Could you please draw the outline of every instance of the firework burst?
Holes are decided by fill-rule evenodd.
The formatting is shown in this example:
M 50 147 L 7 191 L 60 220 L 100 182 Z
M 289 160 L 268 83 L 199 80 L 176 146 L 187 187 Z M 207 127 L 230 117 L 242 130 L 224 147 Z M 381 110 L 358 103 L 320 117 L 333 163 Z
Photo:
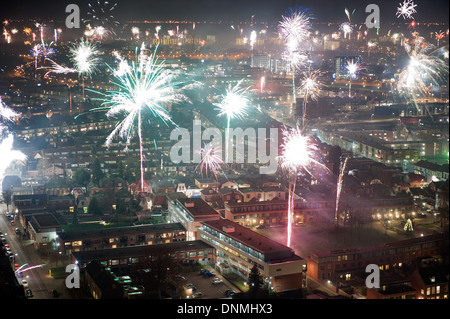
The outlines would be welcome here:
M 230 85 L 226 91 L 225 95 L 222 95 L 221 103 L 214 103 L 214 105 L 218 107 L 217 109 L 219 112 L 218 116 L 226 116 L 228 122 L 227 129 L 229 126 L 230 120 L 235 118 L 239 119 L 243 119 L 247 114 L 247 110 L 250 104 L 249 95 L 248 95 L 250 87 L 241 87 L 242 81 L 241 79 L 235 86 Z
M 0 142 L 0 153 L 3 155 L 0 161 L 0 179 L 2 179 L 6 170 L 12 163 L 16 161 L 24 163 L 28 157 L 21 152 L 13 149 L 14 136 L 10 133 L 7 137 Z
M 361 66 L 360 65 L 357 61 L 353 60 L 349 60 L 351 61 L 348 61 L 346 67 L 349 77 L 349 95 L 347 96 L 351 97 L 351 91 L 352 79 L 354 79 L 359 71 L 361 70 Z
M 319 70 L 313 71 L 315 72 L 309 71 L 303 73 L 303 77 L 300 84 L 300 90 L 304 95 L 303 105 L 302 128 L 305 129 L 305 123 L 307 107 L 307 102 L 309 98 L 314 101 L 317 101 L 320 95 L 320 91 L 322 84 L 319 79 L 321 75 L 321 71 Z
M 282 20 L 278 23 L 278 30 L 280 37 L 284 40 L 287 50 L 287 52 L 283 55 L 283 59 L 287 61 L 290 64 L 292 73 L 292 80 L 293 100 L 295 104 L 296 98 L 295 73 L 298 68 L 306 61 L 304 53 L 300 50 L 300 46 L 310 35 L 311 23 L 312 17 L 308 10 L 300 10 L 294 11 L 291 8 L 287 15 L 282 16 Z
M 396 15 L 398 19 L 401 15 L 403 18 L 404 19 L 411 19 L 413 18 L 412 15 L 417 12 L 415 8 L 417 5 L 411 0 L 404 0 L 403 3 L 399 3 L 399 8 L 398 6 Z
M 295 187 L 298 175 L 303 170 L 312 175 L 311 169 L 313 165 L 317 165 L 324 166 L 316 160 L 318 148 L 311 138 L 303 134 L 302 130 L 296 128 L 291 130 L 285 129 L 283 131 L 283 139 L 282 152 L 279 158 L 281 168 L 288 173 L 289 184 L 288 205 L 287 239 L 287 246 L 291 246 L 292 228 L 293 221 L 294 199 Z
M 423 37 L 421 37 L 416 33 L 413 45 L 411 45 L 407 42 L 403 43 L 409 58 L 408 64 L 402 71 L 399 76 L 399 80 L 397 84 L 398 91 L 403 94 L 409 99 L 413 101 L 417 108 L 416 97 L 418 95 L 424 96 L 429 94 L 432 85 L 438 85 L 448 77 L 448 64 L 437 54 L 440 50 L 436 50 L 435 46 L 426 42 Z
M 3 101 L 1 97 L 0 98 L 0 116 L 4 122 L 4 120 L 11 121 L 13 121 L 14 118 L 20 115 L 21 114 L 17 113 L 8 107 Z
M 222 166 L 226 165 L 222 158 L 222 151 L 221 147 L 217 146 L 213 146 L 212 142 L 207 144 L 196 153 L 200 154 L 202 159 L 195 169 L 195 173 L 198 169 L 203 177 L 203 172 L 208 177 L 208 173 L 212 173 L 217 180 L 219 175 L 223 175 L 224 174 Z
M 228 162 L 228 147 L 230 147 L 229 143 L 228 134 L 230 127 L 230 123 L 232 119 L 243 119 L 247 115 L 248 115 L 247 111 L 250 105 L 249 93 L 250 87 L 241 87 L 242 79 L 234 86 L 230 84 L 226 92 L 226 94 L 222 96 L 220 103 L 214 103 L 213 105 L 217 106 L 217 110 L 219 111 L 218 116 L 227 116 L 227 124 L 225 133 L 226 135 L 226 140 L 225 144 L 226 152 L 226 162 Z
M 70 57 L 73 63 L 75 68 L 81 76 L 88 76 L 92 75 L 95 71 L 98 64 L 100 60 L 98 56 L 99 54 L 98 48 L 96 42 L 85 40 L 83 37 L 80 42 L 73 44 L 70 50 Z
M 94 27 L 102 27 L 106 29 L 110 30 L 111 33 L 115 34 L 114 28 L 120 25 L 120 24 L 113 15 L 113 13 L 117 6 L 117 3 L 113 3 L 113 4 L 108 1 L 102 1 L 98 0 L 88 4 L 89 9 L 87 13 L 88 18 L 83 20 L 84 23 L 92 25 Z
M 289 51 L 297 51 L 301 43 L 309 37 L 311 26 L 311 16 L 308 11 L 295 11 L 291 9 L 287 15 L 282 16 L 282 20 L 279 22 L 278 29 L 280 35 L 283 39 Z
M 347 35 L 350 35 L 353 31 L 353 27 L 351 23 L 349 22 L 345 22 L 340 25 L 340 29 L 343 33 L 344 34 L 344 38 L 347 38 Z
M 135 131 L 137 131 L 140 145 L 141 177 L 141 190 L 144 186 L 143 173 L 143 162 L 144 158 L 142 146 L 142 124 L 144 112 L 150 113 L 153 117 L 161 120 L 166 123 L 173 123 L 167 107 L 173 103 L 187 100 L 187 97 L 181 93 L 182 82 L 175 82 L 175 75 L 166 68 L 164 62 L 159 62 L 156 56 L 156 50 L 152 55 L 147 55 L 144 44 L 137 55 L 137 61 L 133 61 L 130 66 L 123 57 L 119 59 L 119 69 L 112 69 L 115 80 L 114 84 L 118 86 L 119 90 L 115 91 L 108 91 L 105 95 L 103 107 L 92 110 L 108 109 L 107 117 L 116 117 L 125 114 L 125 118 L 120 122 L 108 136 L 105 143 L 108 148 L 117 134 L 120 139 L 125 139 L 127 145 L 130 143 Z M 121 56 L 116 53 L 116 57 Z

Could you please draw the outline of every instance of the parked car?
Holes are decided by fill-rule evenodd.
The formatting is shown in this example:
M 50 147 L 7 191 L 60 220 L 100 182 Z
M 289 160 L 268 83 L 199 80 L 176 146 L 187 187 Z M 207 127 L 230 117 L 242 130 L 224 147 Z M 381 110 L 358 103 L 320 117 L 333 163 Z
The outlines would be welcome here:
M 233 296 L 236 292 L 232 289 L 227 289 L 225 292 L 225 296 L 229 297 Z
M 223 282 L 223 280 L 219 278 L 215 277 L 217 278 L 215 278 L 212 280 L 212 284 L 218 284 Z
M 208 278 L 215 277 L 216 276 L 214 272 L 208 270 L 204 272 L 203 276 L 204 278 Z
M 186 290 L 190 290 L 189 289 L 193 292 L 196 292 L 197 291 L 197 287 L 192 284 L 190 284 L 186 286 Z
M 27 280 L 22 280 L 22 285 L 24 288 L 28 288 L 28 284 Z
M 197 299 L 202 297 L 203 296 L 202 292 L 198 292 L 200 291 L 193 293 L 191 297 L 193 299 Z
M 29 297 L 33 297 L 33 294 L 31 289 L 27 289 L 26 292 L 26 297 L 31 298 Z

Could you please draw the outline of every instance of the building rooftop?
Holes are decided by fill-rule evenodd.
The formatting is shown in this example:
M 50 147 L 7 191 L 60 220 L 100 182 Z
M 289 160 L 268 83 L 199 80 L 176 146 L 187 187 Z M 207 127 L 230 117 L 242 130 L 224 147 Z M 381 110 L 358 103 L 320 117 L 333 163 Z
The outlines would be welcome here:
M 162 251 L 167 252 L 175 252 L 208 249 L 214 248 L 202 241 L 197 240 L 195 241 L 188 241 L 160 244 L 147 245 L 135 246 L 119 248 L 115 248 L 96 250 L 72 252 L 73 257 L 77 260 L 79 264 L 83 264 L 88 263 L 94 260 L 108 260 L 144 256 L 149 256 L 154 253 L 158 253 Z
M 203 224 L 251 248 L 265 255 L 265 260 L 274 263 L 280 262 L 281 260 L 292 259 L 303 259 L 300 257 L 295 255 L 294 251 L 290 248 L 269 238 L 262 235 L 232 221 L 225 219 L 219 219 L 221 220 L 207 221 L 203 222 Z
M 38 228 L 58 227 L 62 226 L 61 225 L 60 221 L 52 214 L 46 213 L 48 214 L 44 214 L 34 215 L 32 218 Z
M 108 237 L 113 236 L 136 235 L 150 233 L 164 232 L 171 231 L 183 231 L 186 229 L 179 223 L 168 223 L 166 224 L 144 225 L 129 226 L 123 227 L 117 227 L 97 229 L 74 231 L 65 232 L 61 232 L 57 234 L 59 238 L 65 241 L 85 240 L 86 239 Z
M 215 210 L 206 202 L 201 198 L 178 198 L 177 200 L 183 207 L 183 208 L 187 210 L 194 219 L 197 217 L 215 216 L 218 217 L 220 216 L 218 212 Z
M 313 252 L 311 255 L 319 257 L 330 256 L 336 256 L 344 254 L 361 253 L 361 252 L 379 250 L 384 250 L 390 248 L 403 247 L 442 239 L 448 239 L 448 231 L 443 233 L 434 234 L 427 236 L 419 237 L 403 240 L 387 243 L 351 248 L 335 250 L 331 250 L 319 251 Z

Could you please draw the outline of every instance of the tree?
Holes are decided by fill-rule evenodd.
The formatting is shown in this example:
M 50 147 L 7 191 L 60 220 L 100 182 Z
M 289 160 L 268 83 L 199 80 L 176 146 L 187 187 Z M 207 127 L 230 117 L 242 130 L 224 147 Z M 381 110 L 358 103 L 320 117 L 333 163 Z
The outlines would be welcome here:
M 103 171 L 102 172 L 101 164 L 98 158 L 95 158 L 91 165 L 91 173 L 92 177 L 91 178 L 92 182 L 98 186 L 99 186 L 100 181 L 105 175 Z
M 97 197 L 93 196 L 89 203 L 88 208 L 88 214 L 92 214 L 94 215 L 101 216 L 102 214 L 100 203 Z
M 333 163 L 333 174 L 338 175 L 339 173 L 340 168 L 342 151 L 340 147 L 338 146 L 332 146 L 329 151 L 328 158 L 331 163 Z
M 78 169 L 75 173 L 73 177 L 74 181 L 77 185 L 84 186 L 88 185 L 90 181 L 91 177 L 88 171 L 84 169 Z
M 9 210 L 9 206 L 11 203 L 12 194 L 10 190 L 6 190 L 8 191 L 3 191 L 2 196 L 3 194 L 3 198 L 7 206 L 7 210 Z
M 248 280 L 249 286 L 249 296 L 255 298 L 260 290 L 260 289 L 264 284 L 259 271 L 257 264 L 255 263 L 252 268 L 249 274 Z

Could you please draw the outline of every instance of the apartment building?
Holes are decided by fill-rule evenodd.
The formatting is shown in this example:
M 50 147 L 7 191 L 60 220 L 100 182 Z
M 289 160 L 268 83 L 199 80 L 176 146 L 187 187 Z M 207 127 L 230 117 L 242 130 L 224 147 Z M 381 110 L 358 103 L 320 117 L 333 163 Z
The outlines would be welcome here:
M 82 271 L 91 261 L 95 260 L 99 262 L 103 265 L 114 269 L 118 269 L 122 268 L 126 270 L 130 267 L 143 268 L 153 259 L 158 258 L 164 258 L 163 255 L 168 255 L 172 258 L 173 262 L 190 263 L 196 262 L 205 264 L 213 261 L 215 257 L 215 248 L 203 241 L 198 240 L 192 241 L 175 242 L 164 244 L 147 245 L 110 249 L 106 249 L 71 252 L 71 263 L 77 264 Z
M 449 289 L 448 291 L 449 276 L 449 272 L 448 265 L 442 264 L 443 265 L 436 266 L 422 267 L 415 270 L 411 276 L 411 282 L 413 286 L 417 289 L 416 299 L 448 299 Z
M 381 271 L 398 267 L 400 268 L 405 264 L 411 264 L 415 262 L 420 258 L 448 253 L 449 243 L 448 232 L 436 234 L 389 243 L 329 251 L 321 251 L 313 252 L 307 259 L 307 263 L 308 275 L 315 279 L 336 281 L 340 279 L 351 280 L 353 275 L 357 273 L 364 272 L 367 265 L 371 264 L 375 264 L 379 266 Z
M 186 231 L 182 225 L 178 223 L 171 223 L 167 224 L 143 225 L 97 229 L 77 231 L 57 232 L 57 241 L 60 251 L 68 255 L 72 252 L 82 251 L 99 250 L 109 248 L 115 248 L 157 244 L 186 241 Z
M 236 203 L 232 204 L 230 203 L 225 205 L 225 218 L 232 221 L 245 226 L 268 225 L 272 224 L 283 223 L 287 221 L 287 216 L 288 204 L 286 200 L 279 200 L 275 199 L 270 201 Z M 334 209 L 334 201 L 309 201 L 295 200 L 294 205 L 294 219 L 296 223 L 300 223 L 313 221 L 319 219 L 326 214 L 330 214 Z
M 206 221 L 202 223 L 202 227 L 198 229 L 198 238 L 213 247 L 216 251 L 215 264 L 219 270 L 219 265 L 225 265 L 235 273 L 247 279 L 251 268 L 256 264 L 269 290 L 273 290 L 278 292 L 282 291 L 298 289 L 304 287 L 304 279 L 303 272 L 306 266 L 306 261 L 295 253 L 292 249 L 255 232 L 245 227 L 225 219 Z
M 198 240 L 197 231 L 202 225 L 203 221 L 217 220 L 221 218 L 220 214 L 201 198 L 168 198 L 168 209 L 170 222 L 179 223 L 186 229 L 186 240 Z

